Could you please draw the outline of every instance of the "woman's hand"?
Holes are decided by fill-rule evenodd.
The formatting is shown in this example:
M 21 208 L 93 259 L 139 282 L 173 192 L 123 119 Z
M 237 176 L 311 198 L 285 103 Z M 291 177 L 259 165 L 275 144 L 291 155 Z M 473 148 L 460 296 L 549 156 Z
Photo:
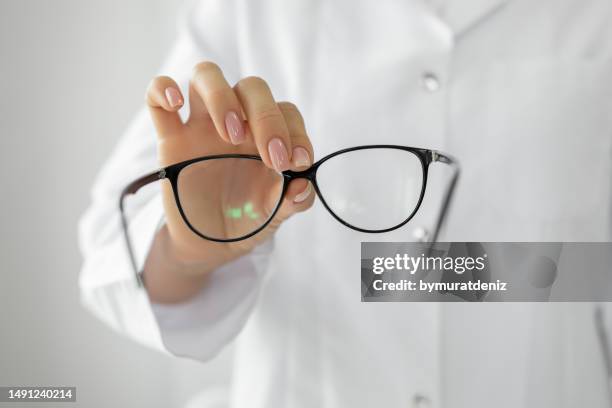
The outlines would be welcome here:
M 275 101 L 266 82 L 262 78 L 250 77 L 241 80 L 231 88 L 218 65 L 210 62 L 202 62 L 195 66 L 189 88 L 190 116 L 184 124 L 177 113 L 183 105 L 184 98 L 175 81 L 168 77 L 157 77 L 150 83 L 146 99 L 158 136 L 158 154 L 161 167 L 200 156 L 234 153 L 259 155 L 267 167 L 279 172 L 289 169 L 300 170 L 309 167 L 313 158 L 313 150 L 299 110 L 292 103 Z M 247 253 L 270 236 L 292 214 L 305 210 L 311 206 L 315 196 L 308 181 L 301 179 L 292 181 L 274 218 L 264 230 L 248 239 L 231 243 L 221 243 L 205 240 L 189 229 L 178 211 L 170 183 L 166 180 L 161 184 L 166 220 L 166 226 L 159 231 L 145 265 L 145 284 L 153 301 L 164 302 L 181 301 L 196 293 L 202 286 L 208 273 L 228 262 Z M 236 175 L 240 168 L 232 168 L 222 174 L 203 175 L 216 191 L 215 196 L 222 197 L 225 191 L 241 182 Z M 268 206 L 275 204 L 278 190 L 262 191 L 258 188 L 240 189 L 246 200 Z M 198 223 L 219 229 L 229 228 L 218 211 L 197 211 Z M 187 199 L 191 188 L 188 182 L 180 193 Z

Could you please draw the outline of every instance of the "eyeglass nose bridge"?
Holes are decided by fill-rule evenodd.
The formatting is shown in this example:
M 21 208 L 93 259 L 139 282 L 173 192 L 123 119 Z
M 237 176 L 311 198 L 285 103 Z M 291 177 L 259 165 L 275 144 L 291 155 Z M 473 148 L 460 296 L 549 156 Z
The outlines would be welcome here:
M 317 166 L 312 166 L 307 169 L 300 171 L 286 170 L 281 174 L 290 180 L 303 178 L 313 182 L 315 181 L 316 171 Z

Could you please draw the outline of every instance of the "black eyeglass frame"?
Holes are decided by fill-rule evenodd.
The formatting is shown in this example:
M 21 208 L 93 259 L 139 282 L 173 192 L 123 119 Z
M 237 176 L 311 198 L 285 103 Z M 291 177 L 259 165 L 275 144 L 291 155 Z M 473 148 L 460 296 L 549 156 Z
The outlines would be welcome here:
M 167 166 L 145 175 L 129 183 L 121 192 L 119 202 L 123 232 L 131 263 L 136 275 L 139 284 L 143 285 L 141 279 L 136 262 L 132 244 L 129 236 L 127 218 L 125 212 L 125 200 L 128 195 L 134 194 L 143 187 L 156 181 L 166 179 L 170 181 L 176 205 L 183 220 L 191 231 L 202 238 L 211 241 L 225 243 L 241 241 L 249 238 L 262 231 L 273 219 L 280 207 L 289 185 L 292 180 L 303 178 L 311 182 L 319 199 L 330 214 L 343 225 L 354 230 L 365 233 L 383 233 L 392 231 L 400 228 L 409 222 L 417 213 L 424 198 L 427 184 L 429 165 L 434 162 L 438 162 L 450 165 L 453 169 L 453 174 L 449 182 L 449 186 L 443 199 L 442 206 L 430 241 L 435 243 L 452 197 L 460 172 L 458 162 L 451 156 L 436 150 L 396 145 L 363 145 L 340 150 L 327 155 L 303 171 L 295 171 L 289 170 L 282 172 L 283 180 L 282 190 L 277 204 L 267 220 L 255 230 L 241 237 L 225 239 L 209 237 L 197 230 L 189 221 L 182 207 L 179 196 L 178 181 L 180 172 L 189 165 L 204 161 L 219 159 L 236 158 L 262 161 L 261 157 L 256 155 L 236 154 L 226 154 L 198 157 Z M 406 219 L 397 225 L 388 228 L 377 230 L 364 229 L 350 224 L 337 215 L 327 203 L 319 188 L 316 178 L 317 171 L 322 164 L 336 156 L 351 152 L 370 149 L 395 149 L 409 152 L 418 157 L 422 169 L 423 181 L 419 199 L 416 206 Z

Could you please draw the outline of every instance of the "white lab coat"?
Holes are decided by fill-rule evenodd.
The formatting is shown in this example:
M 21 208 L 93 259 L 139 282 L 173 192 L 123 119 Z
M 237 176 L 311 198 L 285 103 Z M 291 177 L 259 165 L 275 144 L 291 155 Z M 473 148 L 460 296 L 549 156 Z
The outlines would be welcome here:
M 563 0 L 363 1 L 209 0 L 188 4 L 180 20 L 181 34 L 161 73 L 176 77 L 185 90 L 193 64 L 204 59 L 218 62 L 232 82 L 248 75 L 259 75 L 268 81 L 277 99 L 295 102 L 303 113 L 318 158 L 342 147 L 385 142 L 440 149 L 458 157 L 464 170 L 442 240 L 481 241 L 609 241 L 612 235 L 612 216 L 612 3 L 608 0 Z M 425 204 L 416 219 L 397 232 L 375 236 L 360 234 L 337 223 L 320 204 L 290 220 L 278 231 L 275 239 L 252 254 L 216 271 L 210 285 L 194 300 L 178 306 L 151 305 L 144 292 L 136 288 L 123 245 L 117 211 L 118 192 L 126 182 L 157 167 L 154 131 L 146 114 L 142 111 L 121 141 L 94 184 L 92 203 L 81 224 L 81 240 L 85 261 L 80 279 L 84 304 L 114 328 L 141 342 L 175 354 L 206 360 L 235 340 L 235 365 L 227 399 L 231 407 L 496 407 L 605 407 L 607 403 L 605 371 L 593 325 L 592 304 L 449 304 L 361 303 L 360 298 L 360 241 L 376 240 L 411 241 L 413 228 L 430 225 L 434 206 Z M 158 188 L 140 195 L 133 225 L 139 254 L 143 258 L 162 214 Z

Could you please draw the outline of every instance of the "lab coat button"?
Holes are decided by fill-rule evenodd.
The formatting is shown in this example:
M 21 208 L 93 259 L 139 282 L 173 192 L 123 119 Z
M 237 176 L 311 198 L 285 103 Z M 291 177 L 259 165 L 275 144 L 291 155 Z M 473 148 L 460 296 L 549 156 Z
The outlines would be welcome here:
M 429 233 L 427 229 L 423 227 L 416 227 L 413 232 L 413 236 L 416 241 L 419 242 L 427 242 L 429 238 Z
M 421 394 L 415 394 L 413 398 L 413 408 L 432 408 L 432 405 L 430 399 Z
M 437 75 L 431 72 L 428 72 L 424 73 L 422 78 L 424 89 L 430 92 L 435 92 L 439 90 L 441 86 L 440 81 Z

